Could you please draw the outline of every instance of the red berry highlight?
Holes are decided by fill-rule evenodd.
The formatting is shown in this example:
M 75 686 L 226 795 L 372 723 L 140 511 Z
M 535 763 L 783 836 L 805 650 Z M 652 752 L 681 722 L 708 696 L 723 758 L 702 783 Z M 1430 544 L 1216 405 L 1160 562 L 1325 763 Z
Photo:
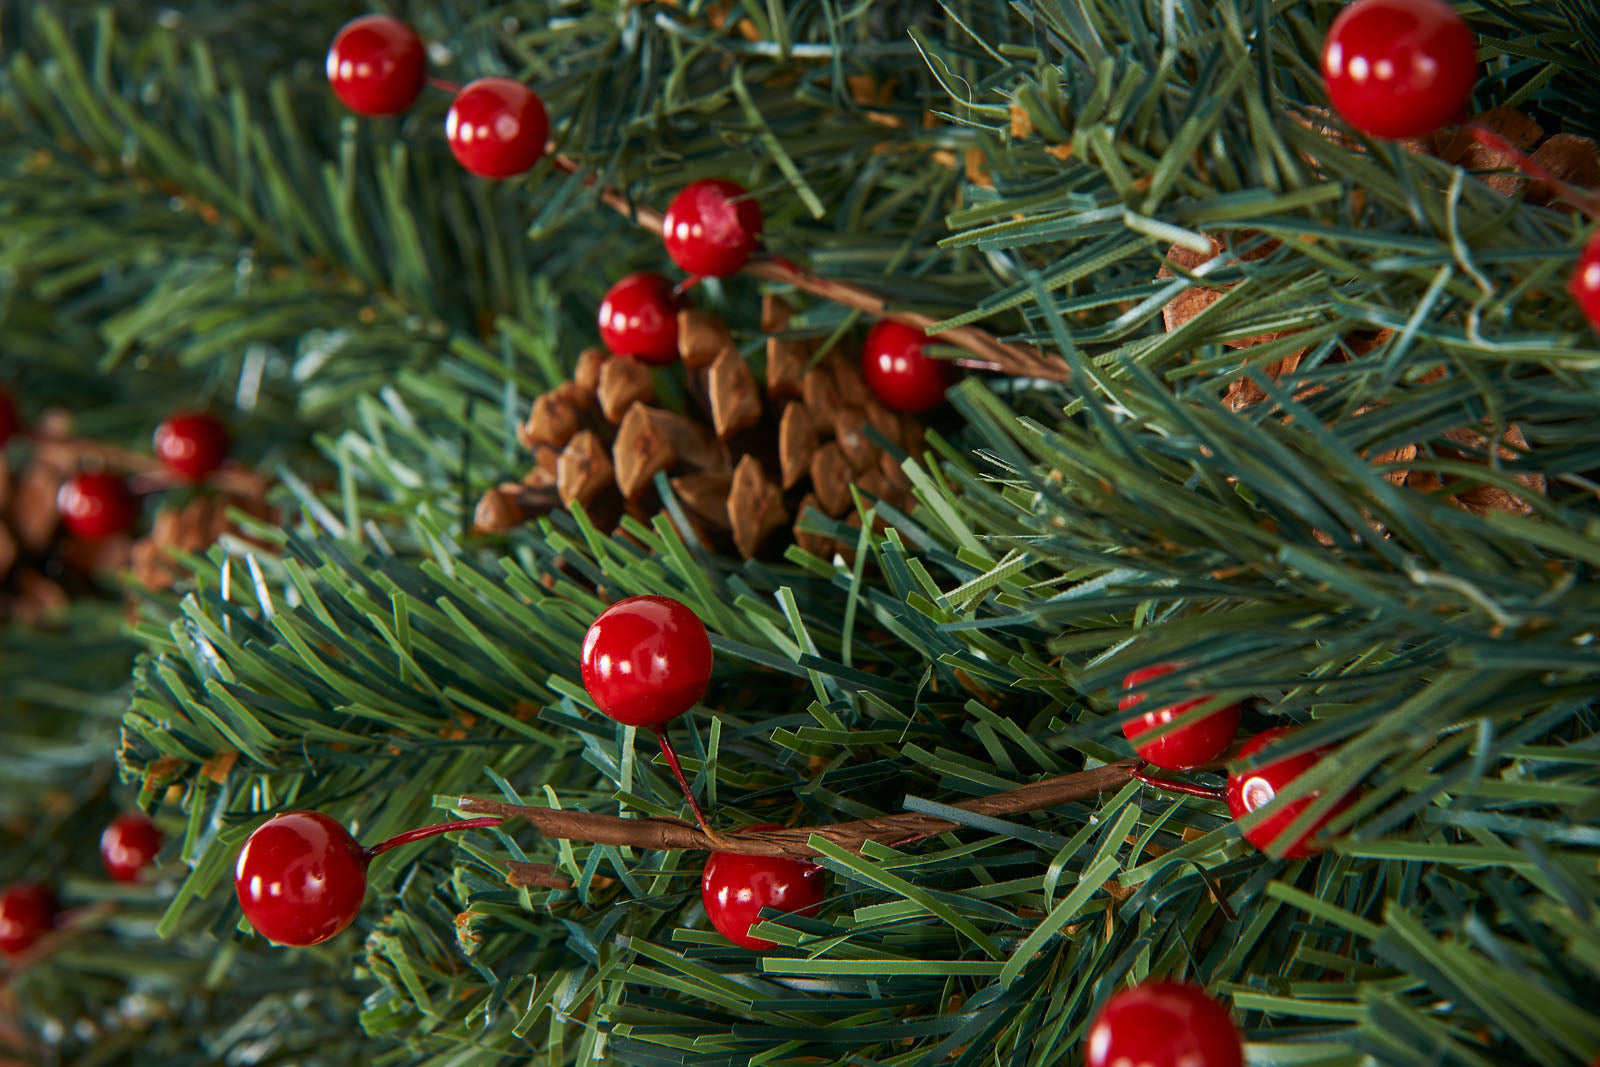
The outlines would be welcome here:
M 1223 706 L 1186 725 L 1167 731 L 1161 736 L 1140 742 L 1138 737 L 1174 722 L 1209 700 L 1209 696 L 1201 696 L 1174 704 L 1150 709 L 1123 723 L 1122 730 L 1142 760 L 1159 767 L 1172 770 L 1187 770 L 1215 760 L 1233 741 L 1237 733 L 1241 709 L 1236 703 Z M 1129 672 L 1124 683 L 1125 690 L 1134 690 L 1174 671 L 1177 664 L 1157 664 Z M 1148 702 L 1144 694 L 1128 692 L 1120 700 L 1120 709 L 1125 712 L 1134 710 Z
M 680 303 L 668 278 L 653 272 L 640 272 L 620 278 L 607 292 L 599 308 L 598 325 L 603 344 L 614 355 L 634 357 L 653 365 L 667 365 L 679 359 L 678 334 L 678 315 Z
M 1595 331 L 1600 332 L 1600 231 L 1597 231 L 1589 240 L 1579 258 L 1569 283 L 1569 291 Z
M 952 379 L 952 364 L 926 355 L 927 338 L 921 331 L 897 322 L 884 320 L 873 326 L 865 340 L 862 353 L 862 373 L 869 387 L 880 401 L 897 411 L 916 414 L 926 412 L 940 405 Z
M 509 78 L 491 77 L 471 82 L 457 95 L 446 117 L 446 135 L 452 153 L 463 168 L 478 176 L 494 179 L 506 179 L 523 173 L 532 168 L 543 155 L 548 133 L 548 118 L 540 97 L 526 86 Z
M 1168 980 L 1152 980 L 1112 995 L 1090 1027 L 1085 1067 L 1240 1067 L 1244 1064 L 1241 1038 L 1227 1010 L 1198 987 Z
M 1226 802 L 1234 820 L 1267 806 L 1298 777 L 1317 765 L 1331 749 L 1324 747 L 1273 761 L 1249 770 L 1236 770 L 1230 774 L 1225 793 Z M 1263 851 L 1276 850 L 1286 858 L 1306 858 L 1325 847 L 1312 840 L 1323 826 L 1353 801 L 1353 795 L 1344 797 L 1323 817 L 1291 843 L 1282 833 L 1322 794 L 1314 792 L 1279 807 L 1275 813 L 1244 832 L 1245 839 Z M 1294 732 L 1292 727 L 1282 726 L 1267 730 L 1253 738 L 1238 754 L 1237 763 L 1244 765 L 1269 746 Z
M 342 102 L 353 111 L 371 117 L 395 115 L 406 111 L 419 96 L 426 79 L 426 56 L 423 44 L 413 29 L 402 21 L 384 15 L 368 15 L 351 20 L 335 36 L 326 58 L 326 73 L 330 86 Z
M 8 441 L 20 429 L 20 419 L 15 404 L 14 399 L 8 390 L 0 387 L 0 446 Z
M 138 506 L 122 477 L 104 472 L 80 472 L 63 484 L 57 495 L 57 506 L 64 524 L 71 534 L 89 540 L 99 540 L 123 534 L 130 530 L 137 518 Z
M 227 428 L 216 416 L 205 413 L 190 412 L 175 414 L 159 425 L 154 437 L 154 450 L 157 457 L 174 474 L 189 481 L 199 482 L 220 468 L 227 456 L 230 442 Z
M 681 602 L 665 596 L 638 596 L 617 602 L 595 619 L 584 637 L 580 663 L 583 684 L 602 712 L 622 724 L 657 729 L 693 707 L 704 695 L 711 675 L 712 652 L 706 629 L 696 614 Z
M 693 275 L 709 277 L 726 277 L 741 270 L 759 245 L 764 219 L 760 207 L 742 186 L 723 179 L 703 179 L 689 184 L 675 196 L 664 215 L 662 233 L 667 252 L 678 266 Z
M 117 882 L 135 883 L 158 855 L 164 839 L 162 832 L 148 817 L 138 812 L 129 812 L 117 816 L 104 830 L 100 842 L 100 855 L 107 874 Z
M 781 857 L 761 857 L 714 851 L 707 860 L 702 879 L 702 900 L 713 926 L 736 945 L 755 950 L 769 950 L 776 943 L 750 934 L 763 908 L 807 916 L 816 915 L 826 893 L 826 872 L 822 867 L 802 861 Z M 761 825 L 750 830 L 771 830 L 781 828 L 774 825 Z
M 59 910 L 59 904 L 53 891 L 48 887 L 31 883 L 19 883 L 8 887 L 0 896 L 0 953 L 10 956 L 20 954 L 31 947 L 54 926 Z
M 274 942 L 296 946 L 316 945 L 337 935 L 351 924 L 360 910 L 366 889 L 367 855 L 341 823 L 316 811 L 292 811 L 271 818 L 252 833 L 236 860 L 235 889 L 243 912 L 256 931 Z
M 1357 0 L 1335 18 L 1323 46 L 1322 69 L 1330 103 L 1351 126 L 1375 138 L 1397 139 L 1422 136 L 1464 116 L 1478 74 L 1475 37 L 1464 19 L 1445 0 Z

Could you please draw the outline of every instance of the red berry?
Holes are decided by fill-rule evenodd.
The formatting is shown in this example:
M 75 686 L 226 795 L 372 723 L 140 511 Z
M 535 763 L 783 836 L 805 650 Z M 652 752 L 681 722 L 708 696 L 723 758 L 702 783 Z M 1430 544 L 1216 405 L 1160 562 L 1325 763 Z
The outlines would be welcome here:
M 1477 77 L 1476 40 L 1464 19 L 1445 0 L 1357 0 L 1336 17 L 1326 38 L 1321 65 L 1330 102 L 1343 118 L 1357 129 L 1373 137 L 1393 139 L 1423 136 L 1464 115 Z
M 9 440 L 19 429 L 20 421 L 13 397 L 8 390 L 0 388 L 0 446 Z
M 1230 774 L 1226 789 L 1226 801 L 1233 818 L 1237 820 L 1272 803 L 1279 791 L 1316 765 L 1331 749 L 1323 747 L 1267 763 L 1249 770 L 1236 770 Z M 1324 847 L 1312 840 L 1319 830 L 1350 803 L 1353 797 L 1344 797 L 1320 820 L 1290 844 L 1280 838 L 1282 834 L 1321 794 L 1314 792 L 1280 806 L 1274 814 L 1244 832 L 1245 839 L 1265 852 L 1276 843 L 1285 858 L 1306 858 Z M 1253 738 L 1238 754 L 1237 763 L 1244 765 L 1265 748 L 1293 732 L 1293 727 L 1281 726 L 1267 730 Z
M 345 105 L 359 114 L 376 117 L 398 114 L 408 109 L 420 94 L 426 79 L 426 57 L 424 47 L 414 30 L 404 22 L 384 15 L 366 15 L 348 22 L 335 36 L 326 58 L 326 73 L 331 87 Z
M 125 533 L 134 525 L 138 510 L 137 502 L 120 476 L 103 472 L 81 472 L 65 482 L 57 493 L 57 508 L 69 532 L 78 537 L 91 540 L 104 539 Z
M 1591 237 L 1579 258 L 1570 280 L 1569 287 L 1571 294 L 1595 330 L 1600 332 L 1600 230 Z
M 763 908 L 808 916 L 816 915 L 826 891 L 826 871 L 820 866 L 789 858 L 751 856 L 713 851 L 706 863 L 702 880 L 702 897 L 708 916 L 715 928 L 731 941 L 745 948 L 763 950 L 774 948 L 776 943 L 749 934 Z M 780 829 L 773 824 L 749 828 L 753 830 Z
M 172 473 L 198 483 L 220 467 L 228 454 L 229 436 L 225 425 L 215 416 L 204 413 L 180 413 L 170 417 L 159 426 L 154 436 L 154 449 L 157 456 Z
M 704 695 L 711 675 L 712 652 L 706 629 L 696 614 L 680 601 L 664 596 L 637 596 L 617 602 L 596 618 L 587 632 L 581 649 L 581 674 L 585 688 L 604 714 L 625 725 L 659 728 L 691 708 Z
M 1138 755 L 1150 764 L 1170 770 L 1187 770 L 1215 760 L 1232 742 L 1237 733 L 1241 711 L 1237 703 L 1223 706 L 1193 722 L 1141 743 L 1136 740 L 1138 736 L 1179 719 L 1208 700 L 1208 695 L 1193 699 L 1149 710 L 1123 723 L 1122 732 L 1132 742 Z M 1134 690 L 1173 671 L 1177 664 L 1158 664 L 1135 670 L 1127 675 L 1124 685 L 1125 690 Z M 1145 703 L 1145 695 L 1128 692 L 1121 698 L 1120 709 L 1126 713 Z
M 1168 980 L 1152 980 L 1114 994 L 1097 1015 L 1089 1032 L 1085 1067 L 1243 1067 L 1242 1040 L 1227 1010 L 1198 987 Z
M 244 913 L 255 930 L 274 942 L 304 947 L 324 942 L 346 929 L 360 911 L 366 888 L 367 855 L 341 823 L 316 811 L 293 811 L 270 818 L 252 833 L 238 856 L 235 873 L 235 889 Z
M 941 404 L 952 379 L 951 363 L 929 357 L 926 353 L 927 337 L 918 329 L 885 319 L 873 326 L 865 340 L 862 353 L 862 372 L 868 385 L 879 400 L 895 410 L 908 413 L 925 413 Z
M 606 348 L 615 355 L 632 356 L 652 365 L 667 365 L 678 359 L 678 321 L 679 301 L 669 280 L 655 272 L 640 272 L 623 277 L 609 289 L 600 306 L 598 318 L 600 335 Z
M 142 873 L 155 859 L 163 842 L 163 832 L 148 818 L 140 812 L 128 812 L 118 816 L 105 828 L 100 841 L 100 853 L 105 870 L 110 877 L 121 882 L 135 883 Z
M 46 886 L 29 883 L 18 883 L 7 888 L 0 896 L 0 954 L 15 955 L 24 952 L 53 927 L 59 908 L 54 892 Z
M 469 83 L 456 97 L 447 114 L 446 134 L 452 153 L 463 168 L 478 176 L 495 179 L 514 177 L 532 168 L 543 155 L 548 131 L 548 119 L 541 98 L 529 88 L 514 80 L 500 77 L 488 77 Z
M 709 277 L 725 277 L 740 271 L 758 246 L 764 220 L 761 209 L 743 187 L 733 182 L 719 179 L 705 179 L 690 183 L 674 197 L 663 218 L 662 235 L 668 254 L 679 267 L 693 275 Z

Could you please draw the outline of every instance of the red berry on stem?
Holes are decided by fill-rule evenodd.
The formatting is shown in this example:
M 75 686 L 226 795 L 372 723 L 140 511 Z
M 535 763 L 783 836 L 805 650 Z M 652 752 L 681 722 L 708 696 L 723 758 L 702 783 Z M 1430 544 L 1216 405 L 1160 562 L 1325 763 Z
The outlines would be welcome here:
M 1242 1040 L 1227 1010 L 1198 987 L 1168 980 L 1152 980 L 1114 994 L 1097 1015 L 1089 1031 L 1085 1067 L 1243 1067 Z
M 57 506 L 66 527 L 72 535 L 91 540 L 103 539 L 126 533 L 137 519 L 138 504 L 121 477 L 105 472 L 80 472 L 63 484 L 57 495 Z
M 599 308 L 598 321 L 602 342 L 613 355 L 631 356 L 653 365 L 668 365 L 679 358 L 678 335 L 678 314 L 680 303 L 669 280 L 655 272 L 640 272 L 623 277 L 608 290 Z
M 4 388 L 0 388 L 0 445 L 2 445 L 16 433 L 20 425 L 20 419 L 11 393 Z
M 1351 126 L 1373 137 L 1393 139 L 1423 136 L 1463 116 L 1478 75 L 1475 37 L 1463 18 L 1445 0 L 1358 0 L 1344 9 L 1332 24 L 1323 47 L 1322 68 L 1330 103 Z
M 346 106 L 360 114 L 373 117 L 399 114 L 409 108 L 420 94 L 426 80 L 426 58 L 424 46 L 413 29 L 402 21 L 384 15 L 368 15 L 351 20 L 335 36 L 326 58 L 326 74 L 333 91 Z
M 293 811 L 273 817 L 253 831 L 237 859 L 234 886 L 244 914 L 256 931 L 274 942 L 306 947 L 326 941 L 346 929 L 358 914 L 365 894 L 368 856 L 341 823 L 316 811 Z
M 668 254 L 679 267 L 693 275 L 709 277 L 726 277 L 741 270 L 758 246 L 764 222 L 762 210 L 742 186 L 727 180 L 705 179 L 692 182 L 674 197 L 663 218 L 662 236 Z
M 54 926 L 59 907 L 54 891 L 45 886 L 29 883 L 18 883 L 7 888 L 0 896 L 0 954 L 15 955 L 24 952 Z
M 873 326 L 865 340 L 862 353 L 862 371 L 867 384 L 880 401 L 899 412 L 922 413 L 941 405 L 952 378 L 951 363 L 926 355 L 927 338 L 919 329 L 885 319 Z
M 1323 747 L 1276 760 L 1250 769 L 1231 772 L 1224 795 L 1233 818 L 1237 820 L 1266 806 L 1293 781 L 1319 763 L 1331 748 Z M 1259 849 L 1267 851 L 1276 843 L 1284 858 L 1306 858 L 1324 847 L 1313 840 L 1318 831 L 1353 800 L 1353 796 L 1345 796 L 1327 813 L 1291 844 L 1281 834 L 1322 794 L 1314 792 L 1279 806 L 1274 814 L 1244 831 L 1245 838 Z M 1292 727 L 1281 726 L 1267 730 L 1253 738 L 1238 754 L 1237 763 L 1248 764 L 1260 751 L 1294 732 Z
M 495 179 L 514 177 L 532 168 L 543 155 L 548 131 L 548 119 L 541 98 L 529 88 L 514 80 L 501 77 L 489 77 L 472 82 L 459 92 L 446 115 L 446 134 L 452 153 L 463 168 L 478 176 Z
M 1594 329 L 1600 332 L 1600 231 L 1597 231 L 1589 240 L 1579 258 L 1570 280 L 1569 287 L 1571 294 Z
M 1173 770 L 1187 770 L 1215 760 L 1231 744 L 1237 733 L 1241 709 L 1236 703 L 1223 706 L 1188 724 L 1166 731 L 1162 736 L 1141 742 L 1137 740 L 1139 736 L 1174 722 L 1209 700 L 1209 695 L 1149 710 L 1123 723 L 1122 730 L 1142 759 L 1158 767 Z M 1132 691 L 1172 672 L 1177 664 L 1157 664 L 1130 672 L 1125 679 L 1124 689 Z M 1125 712 L 1132 711 L 1146 702 L 1145 694 L 1128 692 L 1121 698 L 1120 709 Z
M 199 482 L 219 468 L 226 458 L 229 446 L 228 431 L 220 419 L 210 414 L 190 412 L 172 415 L 158 427 L 154 439 L 154 451 L 163 464 L 175 474 L 190 481 Z
M 159 852 L 163 841 L 163 833 L 148 817 L 138 812 L 128 812 L 118 816 L 105 828 L 100 841 L 100 852 L 104 868 L 110 877 L 121 882 L 136 882 L 145 869 L 152 863 Z
M 774 948 L 776 943 L 749 934 L 763 908 L 808 916 L 816 915 L 826 892 L 826 872 L 822 867 L 799 860 L 780 857 L 751 856 L 713 851 L 705 866 L 702 881 L 702 897 L 708 916 L 715 928 L 731 941 L 745 948 L 764 950 Z M 773 824 L 749 828 L 753 830 L 781 829 Z
M 665 596 L 637 596 L 617 602 L 596 618 L 585 635 L 581 651 L 581 674 L 584 686 L 602 712 L 621 724 L 658 729 L 690 708 L 703 697 L 711 675 L 712 651 L 706 629 L 696 614 L 683 603 Z

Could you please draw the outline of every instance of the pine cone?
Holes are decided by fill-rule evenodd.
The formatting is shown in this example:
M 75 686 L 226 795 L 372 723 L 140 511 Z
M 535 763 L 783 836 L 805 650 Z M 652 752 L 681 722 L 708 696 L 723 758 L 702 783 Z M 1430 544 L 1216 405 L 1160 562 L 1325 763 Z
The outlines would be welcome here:
M 479 503 L 475 524 L 481 532 L 502 532 L 555 506 L 580 503 L 601 528 L 614 528 L 626 514 L 646 521 L 663 510 L 654 479 L 665 474 L 695 536 L 712 549 L 736 551 L 745 558 L 782 553 L 776 530 L 790 529 L 793 542 L 818 555 L 852 554 L 854 548 L 801 530 L 799 520 L 808 508 L 858 526 L 849 485 L 907 512 L 915 505 L 908 478 L 874 435 L 913 455 L 922 452 L 922 429 L 915 419 L 892 412 L 871 395 L 854 362 L 835 350 L 812 366 L 813 343 L 771 335 L 767 342 L 766 380 L 760 383 L 737 349 L 727 324 L 707 312 L 690 309 L 680 314 L 679 338 L 690 410 L 682 414 L 657 406 L 650 369 L 637 361 L 591 349 L 582 354 L 572 380 L 536 399 L 518 436 L 539 460 L 520 486 L 504 484 L 488 491 Z M 770 295 L 763 304 L 763 330 L 780 335 L 788 326 L 790 310 Z M 554 484 L 558 498 L 541 493 Z
M 275 517 L 266 500 L 268 484 L 265 479 L 251 478 L 252 483 L 241 488 L 194 497 L 179 506 L 163 509 L 157 514 L 147 535 L 132 543 L 129 561 L 132 578 L 150 590 L 168 590 L 185 576 L 181 566 L 169 555 L 172 550 L 190 554 L 202 553 L 224 535 L 239 533 L 227 514 L 235 507 L 256 519 L 271 520 Z
M 107 590 L 109 577 L 126 565 L 131 541 L 125 536 L 90 542 L 68 536 L 62 528 L 56 503 L 57 493 L 72 471 L 51 448 L 35 448 L 26 467 L 14 473 L 4 456 L 0 454 L 0 624 L 12 620 L 32 625 L 48 621 L 75 597 Z

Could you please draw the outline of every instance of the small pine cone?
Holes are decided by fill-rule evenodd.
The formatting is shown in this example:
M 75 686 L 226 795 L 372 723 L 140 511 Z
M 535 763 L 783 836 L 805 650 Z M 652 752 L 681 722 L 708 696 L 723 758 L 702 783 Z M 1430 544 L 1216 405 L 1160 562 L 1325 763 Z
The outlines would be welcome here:
M 600 492 L 614 484 L 613 465 L 599 436 L 592 431 L 585 430 L 575 435 L 558 459 L 557 488 L 562 503 L 569 506 L 576 501 L 588 506 Z
M 804 375 L 801 387 L 801 401 L 808 409 L 819 414 L 838 411 L 842 406 L 842 401 L 833 375 L 827 367 L 819 366 L 813 368 Z
M 812 346 L 806 341 L 769 337 L 767 343 L 766 389 L 770 398 L 801 396 L 803 382 L 811 356 Z
M 1170 332 L 1178 329 L 1222 298 L 1228 287 L 1190 286 L 1163 307 L 1163 317 L 1166 329 Z M 1203 253 L 1175 244 L 1168 249 L 1165 259 L 1180 269 L 1191 272 L 1224 252 L 1225 246 L 1215 238 L 1207 236 L 1212 246 L 1209 252 Z M 1286 331 L 1274 331 L 1238 340 L 1224 342 L 1230 347 L 1239 348 L 1249 347 L 1277 339 L 1285 335 Z M 1248 262 L 1266 257 L 1279 247 L 1280 242 L 1272 239 L 1239 258 Z M 1157 280 L 1177 277 L 1171 266 L 1164 264 L 1156 273 Z
M 618 356 L 605 361 L 599 369 L 598 397 L 602 413 L 608 422 L 618 425 L 635 403 L 647 403 L 654 400 L 654 389 L 649 366 L 631 357 Z
M 540 445 L 559 449 L 565 446 L 579 428 L 579 408 L 574 395 L 563 388 L 537 397 L 528 419 L 518 430 L 518 438 L 525 448 L 532 449 Z
M 838 411 L 833 420 L 835 439 L 853 471 L 863 472 L 875 467 L 881 451 L 870 439 L 866 431 L 867 421 L 865 413 L 858 408 L 846 408 Z
M 481 534 L 495 534 L 504 533 L 522 524 L 526 518 L 518 501 L 515 487 L 508 491 L 505 487 L 495 487 L 486 491 L 475 508 L 473 527 L 474 532 Z
M 711 364 L 708 381 L 713 423 L 717 436 L 724 441 L 760 421 L 762 413 L 760 396 L 753 376 L 746 362 L 732 347 L 723 350 Z
M 679 352 L 685 366 L 693 369 L 711 364 L 724 351 L 734 347 L 731 332 L 725 322 L 710 313 L 695 309 L 685 309 L 679 313 Z
M 1569 185 L 1584 189 L 1600 188 L 1600 150 L 1593 139 L 1562 133 L 1548 138 L 1531 155 L 1532 161 L 1556 179 Z M 1529 190 L 1528 198 L 1532 203 L 1546 204 L 1560 200 L 1560 194 L 1546 183 L 1537 181 Z
M 728 511 L 728 499 L 732 484 L 732 474 L 726 471 L 711 471 L 685 475 L 671 479 L 671 485 L 676 496 L 693 517 L 718 530 L 726 531 L 730 529 L 730 521 Z
M 851 477 L 851 466 L 837 442 L 828 442 L 817 449 L 812 458 L 810 469 L 813 491 L 822 510 L 833 518 L 845 513 L 852 503 L 849 488 Z
M 779 487 L 769 480 L 757 459 L 746 454 L 735 469 L 728 497 L 728 511 L 734 542 L 741 555 L 748 559 L 754 556 L 770 532 L 786 523 L 788 518 Z
M 56 499 L 65 476 L 52 465 L 36 463 L 26 468 L 17 479 L 15 493 L 10 506 L 13 530 L 23 551 L 30 554 L 39 554 L 47 548 L 59 523 L 59 515 Z
M 549 446 L 541 445 L 534 448 L 535 463 L 522 478 L 522 484 L 530 489 L 541 490 L 555 487 L 558 480 L 560 452 Z
M 580 402 L 585 408 L 589 407 L 595 399 L 599 386 L 601 368 L 610 357 L 608 352 L 598 347 L 590 347 L 581 353 L 573 375 L 573 383 L 581 393 Z
M 809 473 L 811 460 L 820 445 L 817 429 L 809 412 L 802 404 L 791 403 L 784 409 L 779 428 L 779 455 L 783 489 L 788 490 Z

